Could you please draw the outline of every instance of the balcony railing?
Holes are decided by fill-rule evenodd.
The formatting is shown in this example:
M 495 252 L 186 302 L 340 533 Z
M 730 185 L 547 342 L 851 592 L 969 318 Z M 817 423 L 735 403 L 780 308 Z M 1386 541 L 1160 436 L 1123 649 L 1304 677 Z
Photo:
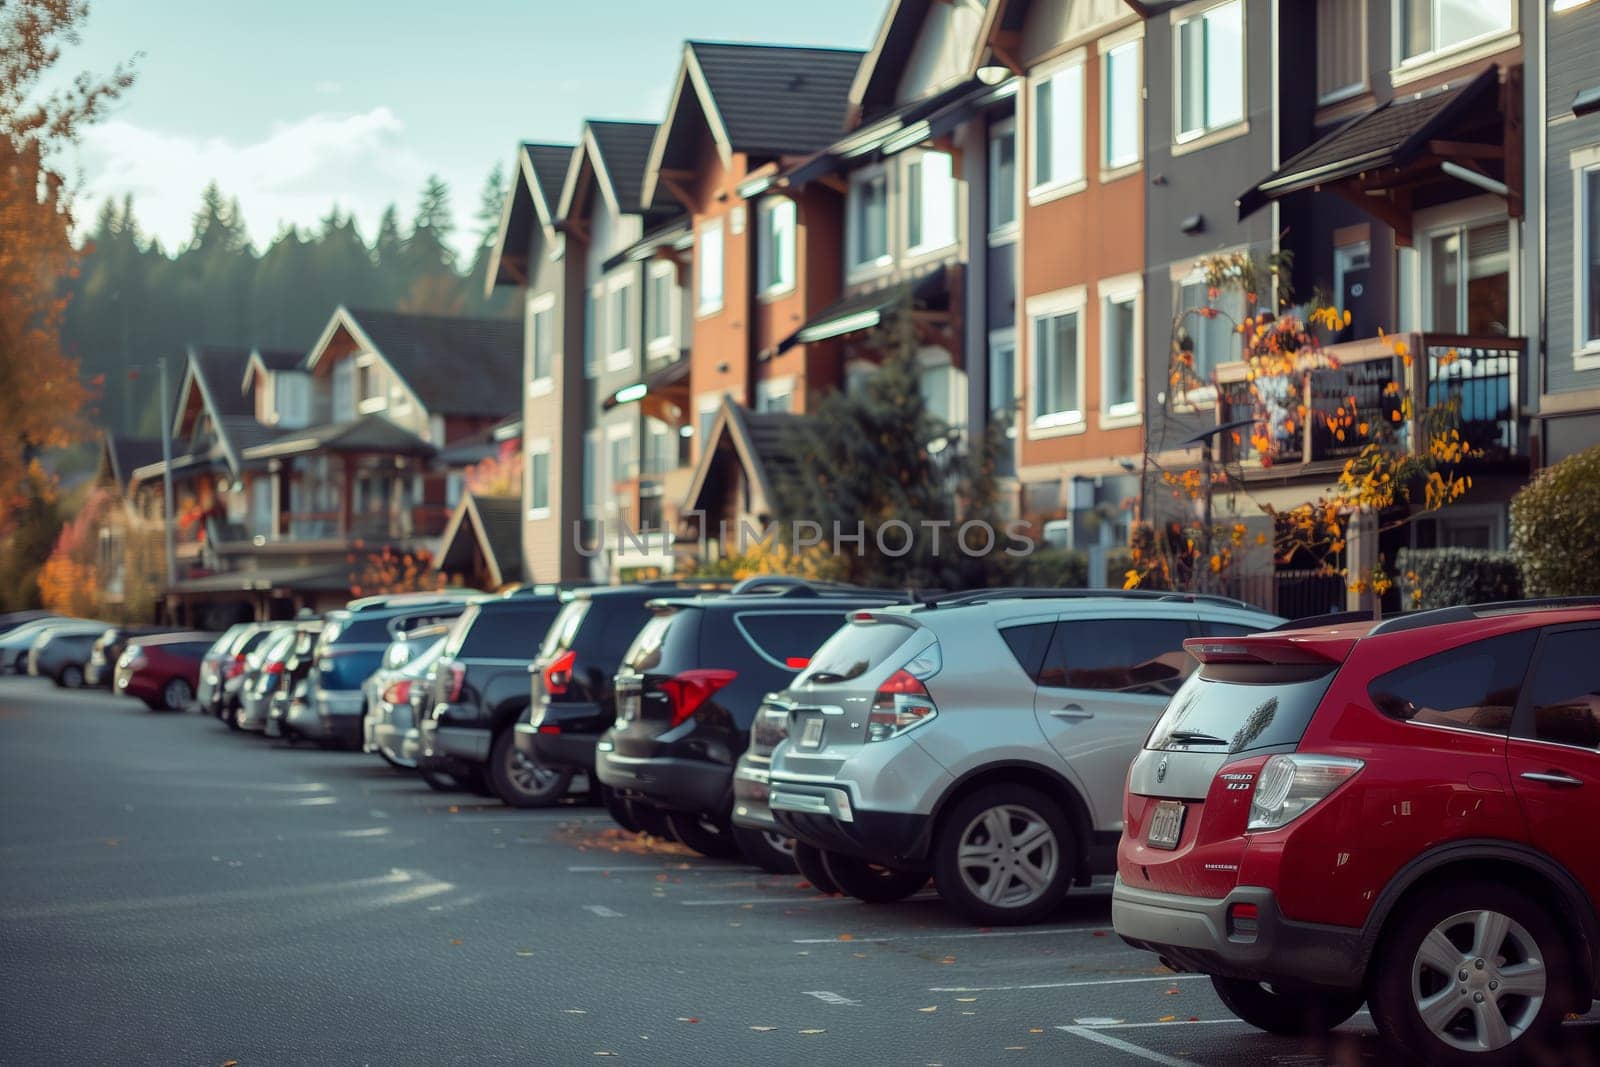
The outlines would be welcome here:
M 1463 438 L 1487 460 L 1502 461 L 1525 455 L 1524 412 L 1526 342 L 1523 338 L 1414 333 L 1329 346 L 1325 351 L 1337 366 L 1314 370 L 1309 375 L 1244 381 L 1244 363 L 1222 367 L 1218 419 L 1223 423 L 1254 416 L 1257 425 L 1224 435 L 1221 452 L 1227 462 L 1266 467 L 1258 438 L 1266 438 L 1271 466 L 1341 462 L 1360 451 L 1367 442 L 1388 435 L 1413 451 L 1424 447 L 1423 433 L 1429 413 L 1447 406 Z M 1412 416 L 1405 419 L 1403 399 L 1411 398 Z M 1399 354 L 1395 342 L 1403 344 L 1411 362 Z

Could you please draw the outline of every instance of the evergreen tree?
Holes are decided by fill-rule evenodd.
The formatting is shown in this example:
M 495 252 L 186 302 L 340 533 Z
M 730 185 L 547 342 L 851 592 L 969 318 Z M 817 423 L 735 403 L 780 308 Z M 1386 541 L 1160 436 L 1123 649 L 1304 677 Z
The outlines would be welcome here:
M 487 177 L 480 195 L 480 203 L 475 219 L 478 224 L 479 246 L 488 246 L 494 243 L 499 226 L 506 194 L 506 179 L 502 164 L 497 161 Z

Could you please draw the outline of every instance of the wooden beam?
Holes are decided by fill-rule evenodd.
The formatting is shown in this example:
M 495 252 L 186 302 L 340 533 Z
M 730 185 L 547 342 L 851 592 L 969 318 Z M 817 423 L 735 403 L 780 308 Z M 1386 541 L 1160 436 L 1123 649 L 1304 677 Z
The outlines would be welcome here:
M 567 220 L 562 224 L 562 228 L 571 238 L 575 238 L 580 244 L 588 245 L 589 241 L 589 224 L 587 219 L 582 217 L 574 217 Z
M 1428 142 L 1427 149 L 1432 155 L 1443 158 L 1466 159 L 1503 159 L 1506 154 L 1505 145 L 1494 145 L 1471 142 L 1435 139 Z
M 501 267 L 511 278 L 516 285 L 527 285 L 526 257 L 502 256 Z
M 687 211 L 693 212 L 698 205 L 690 193 L 686 183 L 694 178 L 694 173 L 690 171 L 661 169 L 658 173 L 658 179 Z
M 1519 64 L 1508 68 L 1502 91 L 1503 95 L 1505 179 L 1507 190 L 1507 212 L 1510 217 L 1520 219 L 1524 218 L 1525 161 L 1524 157 L 1525 135 L 1523 119 L 1523 66 Z
M 1340 182 L 1325 187 L 1394 230 L 1396 246 L 1411 247 L 1412 243 L 1411 195 L 1408 189 L 1369 191 L 1356 184 Z
M 843 194 L 848 194 L 849 188 L 848 180 L 837 175 L 829 175 L 818 180 L 820 184 L 837 192 Z
M 989 46 L 991 50 L 1004 66 L 1017 76 L 1025 76 L 1026 70 L 1019 59 L 1022 35 L 1018 32 L 996 29 L 989 39 Z

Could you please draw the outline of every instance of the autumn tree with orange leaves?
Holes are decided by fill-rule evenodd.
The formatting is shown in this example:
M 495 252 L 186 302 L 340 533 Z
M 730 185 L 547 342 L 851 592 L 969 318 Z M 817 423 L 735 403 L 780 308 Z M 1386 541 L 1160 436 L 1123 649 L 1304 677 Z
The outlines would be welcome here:
M 0 477 L 0 537 L 11 538 L 19 517 L 35 512 L 34 501 L 54 494 L 54 486 L 37 462 L 42 451 L 69 444 L 85 430 L 81 418 L 87 395 L 74 363 L 62 350 L 60 333 L 65 304 L 65 283 L 76 272 L 79 253 L 71 246 L 72 191 L 57 165 L 62 153 L 133 82 L 130 68 L 120 67 L 104 80 L 83 73 L 57 89 L 49 86 L 64 43 L 73 43 L 88 13 L 86 0 L 0 0 L 0 295 Z M 10 567 L 22 567 L 27 561 L 7 560 Z
M 1326 341 L 1350 323 L 1350 314 L 1318 300 L 1302 308 L 1290 304 L 1287 254 L 1259 263 L 1244 252 L 1202 259 L 1197 265 L 1208 282 L 1206 304 L 1182 310 L 1175 320 L 1168 380 L 1168 415 L 1227 401 L 1228 420 L 1200 435 L 1201 464 L 1176 468 L 1147 446 L 1146 470 L 1162 520 L 1142 523 L 1134 535 L 1133 564 L 1124 577 L 1124 586 L 1220 592 L 1251 548 L 1270 549 L 1274 562 L 1307 561 L 1324 574 L 1341 576 L 1351 590 L 1380 597 L 1393 586 L 1394 576 L 1381 556 L 1374 566 L 1351 567 L 1344 556 L 1356 518 L 1370 515 L 1372 536 L 1447 508 L 1467 494 L 1473 481 L 1462 465 L 1477 453 L 1461 433 L 1458 403 L 1445 399 L 1416 416 L 1411 395 L 1394 379 L 1384 385 L 1378 411 L 1340 393 L 1329 409 L 1307 410 L 1309 376 L 1341 366 Z M 1308 429 L 1337 445 L 1345 457 L 1341 470 L 1303 502 L 1289 506 L 1256 500 L 1244 475 L 1245 464 L 1268 469 L 1280 460 L 1301 461 L 1300 445 Z M 1238 342 L 1238 356 L 1226 375 L 1197 369 L 1190 331 L 1196 323 L 1226 320 Z M 1380 334 L 1380 341 L 1408 375 L 1416 354 L 1404 339 Z M 1236 320 L 1218 307 L 1221 296 L 1231 289 L 1242 294 L 1245 313 Z M 1265 517 L 1273 531 L 1250 533 L 1249 516 Z M 1263 293 L 1279 293 L 1275 311 L 1261 307 Z M 1453 350 L 1438 358 L 1442 366 L 1457 359 Z

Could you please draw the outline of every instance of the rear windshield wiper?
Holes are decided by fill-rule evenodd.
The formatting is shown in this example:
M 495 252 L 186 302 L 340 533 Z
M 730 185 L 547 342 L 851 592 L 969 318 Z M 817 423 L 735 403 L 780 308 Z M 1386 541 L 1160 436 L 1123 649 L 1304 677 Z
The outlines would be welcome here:
M 814 684 L 818 683 L 825 684 L 834 683 L 849 680 L 846 675 L 834 672 L 824 671 L 816 671 L 807 678 L 807 681 Z
M 1165 736 L 1164 741 L 1185 744 L 1224 745 L 1231 743 L 1226 739 L 1202 732 L 1186 731 L 1174 731 Z

